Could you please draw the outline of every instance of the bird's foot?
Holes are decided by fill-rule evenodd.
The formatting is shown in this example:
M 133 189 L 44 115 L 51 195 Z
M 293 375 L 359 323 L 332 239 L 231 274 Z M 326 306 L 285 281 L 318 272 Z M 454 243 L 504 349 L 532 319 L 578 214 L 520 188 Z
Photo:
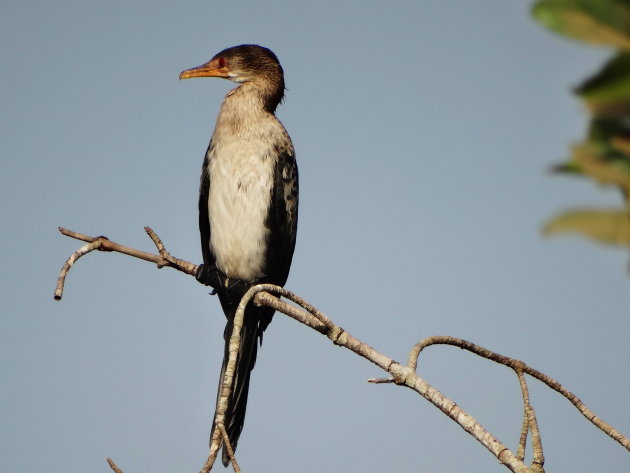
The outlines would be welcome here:
M 195 277 L 200 283 L 213 288 L 213 294 L 215 294 L 217 289 L 221 284 L 219 273 L 219 271 L 215 265 L 208 265 L 200 264 Z

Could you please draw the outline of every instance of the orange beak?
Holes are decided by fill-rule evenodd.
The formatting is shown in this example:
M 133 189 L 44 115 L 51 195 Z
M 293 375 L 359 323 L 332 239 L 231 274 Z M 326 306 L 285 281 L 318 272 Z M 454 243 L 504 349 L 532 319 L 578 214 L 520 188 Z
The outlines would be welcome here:
M 185 70 L 179 74 L 179 79 L 185 79 L 199 77 L 210 77 L 229 78 L 228 74 L 229 70 L 227 67 L 219 67 L 219 61 L 216 59 L 214 59 L 203 65 L 193 68 Z

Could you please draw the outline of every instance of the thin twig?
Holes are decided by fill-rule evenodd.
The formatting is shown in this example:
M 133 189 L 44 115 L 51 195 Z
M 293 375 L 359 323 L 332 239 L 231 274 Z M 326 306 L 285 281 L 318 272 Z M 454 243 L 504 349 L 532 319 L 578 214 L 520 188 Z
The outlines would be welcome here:
M 92 241 L 81 247 L 70 256 L 63 266 L 59 274 L 54 294 L 54 300 L 61 300 L 66 277 L 69 271 L 77 260 L 84 255 L 98 248 L 102 245 L 102 237 Z
M 233 448 L 231 444 L 227 433 L 222 423 L 218 427 L 222 435 L 224 444 L 224 448 L 226 449 L 228 456 L 232 464 L 235 473 L 240 473 L 241 471 L 235 457 Z
M 527 442 L 527 438 L 529 430 L 529 424 L 526 407 L 524 407 L 523 416 L 523 421 L 519 441 L 519 445 L 517 450 L 516 455 L 519 460 L 524 461 Z
M 165 249 L 161 241 L 152 229 L 145 227 L 145 230 L 152 239 L 158 248 L 159 254 L 153 254 L 125 246 L 114 242 L 103 236 L 95 237 L 88 236 L 74 231 L 59 227 L 59 231 L 64 235 L 90 243 L 82 247 L 71 255 L 62 268 L 59 275 L 54 295 L 54 300 L 61 300 L 63 293 L 66 277 L 73 264 L 82 256 L 94 250 L 123 253 L 134 257 L 154 263 L 160 268 L 168 266 L 190 275 L 195 275 L 198 268 L 198 266 L 192 263 L 172 257 Z
M 530 430 L 529 403 L 529 394 L 525 379 L 521 370 L 514 370 L 518 378 L 521 389 L 523 401 L 523 420 L 517 453 L 518 458 L 523 461 L 525 457 L 527 437 Z
M 106 459 L 111 469 L 116 473 L 123 473 L 123 472 L 114 462 L 111 458 L 108 458 Z
M 366 381 L 369 383 L 376 384 L 391 384 L 396 382 L 393 378 L 370 378 Z
M 326 326 L 319 318 L 313 319 L 310 313 L 306 313 L 302 310 L 286 302 L 281 300 L 267 292 L 258 292 L 254 298 L 254 303 L 258 305 L 262 305 L 271 307 L 293 318 L 299 322 L 312 328 L 320 333 L 325 334 L 326 330 Z M 294 295 L 283 289 L 283 292 L 276 291 L 277 294 L 284 295 L 289 299 Z M 271 286 L 275 288 L 279 287 Z
M 214 450 L 211 448 L 208 458 L 200 471 L 200 473 L 207 473 L 211 470 L 214 463 L 218 454 L 219 449 L 220 447 L 219 448 L 215 448 Z M 218 429 L 214 429 L 218 432 L 219 432 Z M 220 441 L 219 444 L 220 446 Z

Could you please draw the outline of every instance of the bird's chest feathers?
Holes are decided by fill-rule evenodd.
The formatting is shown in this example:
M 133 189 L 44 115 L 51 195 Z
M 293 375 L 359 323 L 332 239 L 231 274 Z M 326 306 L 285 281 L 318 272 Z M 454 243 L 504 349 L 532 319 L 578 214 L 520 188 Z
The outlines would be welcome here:
M 211 233 L 210 245 L 218 267 L 229 277 L 248 281 L 264 275 L 265 257 L 269 232 L 266 222 L 271 197 L 274 163 L 271 152 L 261 140 L 249 139 L 247 140 L 217 140 L 211 152 L 208 168 L 210 187 L 208 205 Z

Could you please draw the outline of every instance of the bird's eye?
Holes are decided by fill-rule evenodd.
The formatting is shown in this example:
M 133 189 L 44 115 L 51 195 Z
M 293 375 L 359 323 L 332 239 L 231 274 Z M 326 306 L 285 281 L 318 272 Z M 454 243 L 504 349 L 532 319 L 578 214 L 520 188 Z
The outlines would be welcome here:
M 222 57 L 221 56 L 218 60 L 218 66 L 221 68 L 225 67 L 226 62 L 224 58 Z

